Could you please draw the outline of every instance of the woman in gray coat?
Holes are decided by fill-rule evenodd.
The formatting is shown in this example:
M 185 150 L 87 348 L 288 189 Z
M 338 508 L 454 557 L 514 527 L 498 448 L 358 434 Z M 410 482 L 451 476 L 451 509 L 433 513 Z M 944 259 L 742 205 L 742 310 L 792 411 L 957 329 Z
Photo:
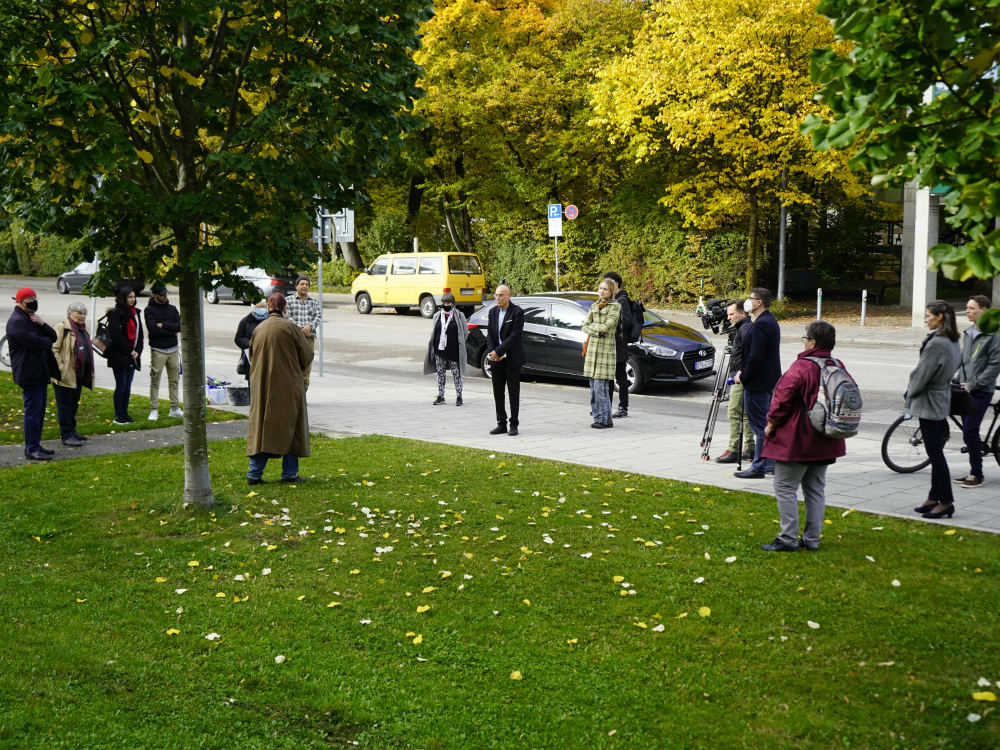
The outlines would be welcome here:
M 447 370 L 451 371 L 456 391 L 456 406 L 462 406 L 463 377 L 467 368 L 466 338 L 469 332 L 465 316 L 457 309 L 454 296 L 449 292 L 444 294 L 441 299 L 441 309 L 436 312 L 432 320 L 432 331 L 425 358 L 423 371 L 425 375 L 436 371 L 437 377 L 438 395 L 433 405 L 441 405 L 445 403 L 444 396 Z
M 951 396 L 950 382 L 961 358 L 957 325 L 954 310 L 946 302 L 938 300 L 927 305 L 924 320 L 931 332 L 922 344 L 917 367 L 911 372 L 905 397 L 907 413 L 918 418 L 926 452 L 931 462 L 931 486 L 926 502 L 913 510 L 927 518 L 953 517 L 954 503 L 949 470 L 943 449 L 948 436 L 947 418 L 949 413 Z

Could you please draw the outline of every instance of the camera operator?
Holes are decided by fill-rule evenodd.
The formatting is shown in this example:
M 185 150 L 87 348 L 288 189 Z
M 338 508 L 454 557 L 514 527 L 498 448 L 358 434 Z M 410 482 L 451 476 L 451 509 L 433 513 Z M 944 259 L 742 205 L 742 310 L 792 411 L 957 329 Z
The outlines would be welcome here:
M 716 458 L 715 462 L 724 464 L 737 463 L 740 459 L 740 424 L 742 420 L 743 446 L 743 459 L 752 460 L 754 456 L 754 434 L 751 429 L 743 402 L 744 386 L 732 380 L 742 367 L 746 339 L 753 324 L 744 310 L 744 300 L 736 299 L 730 301 L 726 309 L 727 318 L 730 324 L 729 335 L 731 348 L 728 372 L 730 387 L 727 413 L 730 429 L 729 443 L 726 451 Z

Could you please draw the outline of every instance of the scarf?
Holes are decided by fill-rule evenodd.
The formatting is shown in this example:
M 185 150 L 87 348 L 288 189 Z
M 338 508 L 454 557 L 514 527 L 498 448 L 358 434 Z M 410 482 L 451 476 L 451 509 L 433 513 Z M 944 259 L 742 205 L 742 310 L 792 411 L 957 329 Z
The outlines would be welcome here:
M 70 320 L 70 327 L 75 336 L 74 355 L 74 367 L 77 378 L 78 385 L 90 385 L 91 365 L 91 349 L 89 339 L 87 335 L 85 327 L 77 325 L 74 321 Z
M 137 341 L 138 321 L 139 310 L 135 307 L 127 307 L 129 314 L 127 321 L 127 338 L 130 345 L 134 350 Z
M 453 310 L 451 311 L 443 311 L 440 320 L 441 327 L 438 345 L 438 350 L 445 350 L 447 346 L 447 329 L 454 314 Z

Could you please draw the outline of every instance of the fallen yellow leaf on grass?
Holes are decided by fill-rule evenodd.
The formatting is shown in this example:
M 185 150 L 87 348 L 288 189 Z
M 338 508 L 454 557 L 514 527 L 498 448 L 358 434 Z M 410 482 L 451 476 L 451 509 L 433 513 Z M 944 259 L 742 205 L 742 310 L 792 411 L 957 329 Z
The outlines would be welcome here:
M 199 561 L 195 560 L 191 560 L 186 564 L 190 567 L 197 567 L 200 565 Z
M 956 529 L 949 529 L 944 532 L 944 535 L 953 535 L 956 533 Z
M 358 569 L 354 569 L 350 571 L 351 576 L 352 575 L 356 575 L 360 574 L 360 570 Z
M 613 577 L 613 582 L 618 583 L 619 583 L 625 580 L 625 577 L 621 575 L 617 575 Z
M 267 551 L 271 551 L 277 549 L 277 545 L 271 544 L 269 544 L 266 549 Z
M 166 630 L 166 634 L 169 635 L 175 635 L 180 633 L 181 632 L 177 629 L 175 628 L 171 628 Z
M 159 583 L 166 582 L 168 579 L 165 577 L 156 577 L 155 581 Z
M 522 675 L 520 671 L 515 670 L 511 672 L 510 679 L 513 680 L 518 681 L 522 680 Z
M 433 586 L 428 586 L 421 590 L 424 594 L 433 592 L 433 591 L 437 590 L 437 587 Z
M 567 644 L 570 645 L 574 645 L 578 643 L 578 639 L 577 638 L 567 639 Z
M 415 636 L 412 640 L 413 645 L 418 645 L 422 643 L 423 639 L 422 634 L 420 634 Z
M 85 599 L 77 598 L 76 601 L 78 603 L 83 603 L 87 601 L 87 599 Z
M 226 596 L 224 592 L 219 592 L 214 596 L 217 598 L 225 598 Z
M 704 618 L 711 616 L 711 609 L 706 606 L 701 606 L 698 611 L 700 616 Z
M 418 605 L 416 609 L 417 614 L 418 613 L 422 613 L 427 611 L 431 608 L 430 605 Z
M 301 595 L 297 597 L 298 602 L 299 601 L 302 601 L 305 597 L 305 595 Z
M 449 571 L 441 571 L 441 579 L 443 579 L 448 578 L 452 576 L 452 573 Z
M 635 622 L 634 624 L 635 626 L 643 629 L 647 629 L 647 627 L 648 627 L 646 623 L 641 621 L 639 622 Z
M 248 498 L 257 496 L 257 492 L 255 491 L 251 491 L 245 496 L 248 497 Z
M 993 692 L 987 691 L 982 691 L 980 692 L 973 692 L 972 695 L 973 699 L 978 701 L 997 702 L 997 697 Z
M 338 601 L 332 601 L 326 606 L 329 608 L 340 606 L 342 604 Z
M 675 619 L 682 619 L 687 617 L 688 613 L 686 612 L 680 613 L 682 614 L 677 615 Z

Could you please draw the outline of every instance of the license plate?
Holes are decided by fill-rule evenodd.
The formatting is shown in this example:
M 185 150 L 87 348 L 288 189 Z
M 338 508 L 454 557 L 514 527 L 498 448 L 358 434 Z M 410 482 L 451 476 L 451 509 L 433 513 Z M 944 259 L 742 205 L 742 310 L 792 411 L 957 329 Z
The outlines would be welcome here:
M 711 367 L 714 362 L 714 359 L 708 359 L 704 360 L 695 362 L 695 370 L 701 370 L 706 369 Z
M 474 293 L 474 289 L 461 289 L 460 291 L 460 295 L 473 295 Z

